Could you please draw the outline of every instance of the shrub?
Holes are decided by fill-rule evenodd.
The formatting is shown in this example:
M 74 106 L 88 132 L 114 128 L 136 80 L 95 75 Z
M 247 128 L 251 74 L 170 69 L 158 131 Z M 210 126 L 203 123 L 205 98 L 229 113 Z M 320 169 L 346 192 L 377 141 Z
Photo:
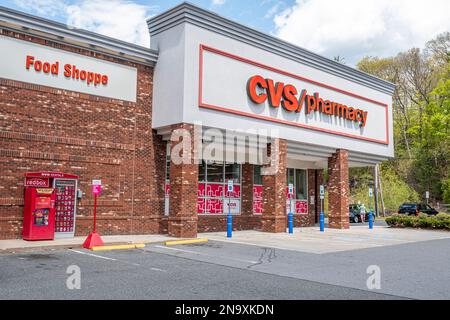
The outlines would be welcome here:
M 450 219 L 450 214 L 442 213 L 440 213 L 436 215 L 436 218 L 440 220 Z
M 419 216 L 411 216 L 395 214 L 386 218 L 386 222 L 389 226 L 394 227 L 405 228 L 412 228 L 435 229 L 439 229 L 450 230 L 450 214 L 439 214 L 436 216 L 428 216 L 425 214 L 419 214 Z

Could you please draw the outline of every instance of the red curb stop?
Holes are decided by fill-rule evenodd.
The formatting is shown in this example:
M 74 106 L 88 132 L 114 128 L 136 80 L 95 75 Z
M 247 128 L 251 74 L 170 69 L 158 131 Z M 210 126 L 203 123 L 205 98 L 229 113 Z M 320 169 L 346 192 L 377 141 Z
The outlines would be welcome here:
M 97 232 L 91 232 L 86 239 L 83 244 L 83 248 L 90 249 L 94 248 L 92 247 L 104 246 L 104 243 L 100 236 Z

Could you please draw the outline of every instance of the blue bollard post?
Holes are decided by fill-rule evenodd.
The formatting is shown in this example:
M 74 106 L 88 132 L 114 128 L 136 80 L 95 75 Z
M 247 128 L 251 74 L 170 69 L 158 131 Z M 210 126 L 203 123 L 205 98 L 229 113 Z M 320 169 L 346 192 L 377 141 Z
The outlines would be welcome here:
M 289 234 L 293 234 L 293 216 L 292 212 L 289 212 L 288 216 L 288 220 Z
M 324 232 L 324 214 L 322 211 L 320 214 L 320 231 L 323 232 Z
M 371 210 L 369 213 L 369 229 L 373 229 L 373 214 Z
M 227 238 L 231 238 L 232 236 L 232 215 L 229 213 L 227 217 Z

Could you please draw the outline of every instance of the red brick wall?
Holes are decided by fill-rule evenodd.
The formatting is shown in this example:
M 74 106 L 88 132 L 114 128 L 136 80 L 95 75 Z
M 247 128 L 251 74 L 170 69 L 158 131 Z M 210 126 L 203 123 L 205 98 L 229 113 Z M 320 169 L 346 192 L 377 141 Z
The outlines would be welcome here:
M 268 154 L 271 155 L 271 152 L 278 152 L 279 155 L 278 160 L 278 165 L 275 173 L 271 175 L 263 175 L 262 179 L 263 181 L 263 205 L 262 226 L 262 230 L 266 232 L 286 232 L 287 225 L 286 204 L 286 177 L 287 145 L 287 141 L 283 139 L 278 139 L 278 150 L 272 145 L 269 146 Z
M 349 182 L 348 159 L 348 151 L 346 150 L 339 149 L 328 159 L 328 208 L 329 212 L 328 216 L 329 220 L 329 227 L 339 229 L 349 229 Z
M 85 235 L 91 230 L 93 201 L 90 189 L 91 179 L 101 179 L 104 185 L 103 193 L 98 202 L 98 228 L 101 234 L 167 233 L 167 221 L 163 217 L 165 145 L 151 128 L 153 71 L 151 67 L 128 62 L 83 49 L 79 49 L 26 35 L 0 30 L 0 34 L 51 47 L 134 67 L 138 69 L 137 103 L 128 102 L 8 80 L 0 78 L 0 239 L 20 238 L 23 212 L 23 174 L 30 171 L 60 171 L 80 176 L 79 187 L 84 192 L 83 199 L 78 202 L 76 235 Z
M 253 216 L 253 165 L 246 163 L 242 165 L 241 191 L 241 214 L 244 216 Z
M 225 232 L 227 229 L 227 216 L 225 215 L 214 216 L 210 215 L 198 215 L 198 232 Z M 234 215 L 233 218 L 233 230 L 237 231 L 240 230 L 261 230 L 261 216 L 255 215 L 250 216 L 240 215 Z
M 180 124 L 172 126 L 172 131 L 179 130 L 184 130 L 189 136 L 185 138 L 190 138 L 190 143 L 186 144 L 182 142 L 185 137 L 176 142 L 171 142 L 170 184 L 170 196 L 169 211 L 168 232 L 169 236 L 180 237 L 186 237 L 193 238 L 197 236 L 197 223 L 198 219 L 197 214 L 198 178 L 199 165 L 194 162 L 195 153 L 194 140 L 194 126 L 190 124 Z M 187 151 L 189 155 L 189 161 L 182 161 L 188 163 L 175 163 L 173 160 L 176 155 L 174 151 L 180 144 L 184 145 L 190 149 L 182 151 L 185 155 Z

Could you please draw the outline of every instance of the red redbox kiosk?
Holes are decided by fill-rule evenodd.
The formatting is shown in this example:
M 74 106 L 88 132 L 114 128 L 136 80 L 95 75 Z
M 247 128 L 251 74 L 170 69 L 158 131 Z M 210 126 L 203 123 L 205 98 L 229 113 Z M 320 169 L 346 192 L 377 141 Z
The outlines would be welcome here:
M 51 240 L 55 238 L 69 237 L 73 237 L 75 232 L 76 205 L 78 176 L 57 172 L 33 172 L 25 174 L 25 188 L 23 234 L 23 240 Z
M 23 225 L 23 239 L 28 240 L 50 240 L 54 239 L 55 223 L 55 193 L 53 188 L 39 188 L 31 187 L 25 190 L 24 216 Z

